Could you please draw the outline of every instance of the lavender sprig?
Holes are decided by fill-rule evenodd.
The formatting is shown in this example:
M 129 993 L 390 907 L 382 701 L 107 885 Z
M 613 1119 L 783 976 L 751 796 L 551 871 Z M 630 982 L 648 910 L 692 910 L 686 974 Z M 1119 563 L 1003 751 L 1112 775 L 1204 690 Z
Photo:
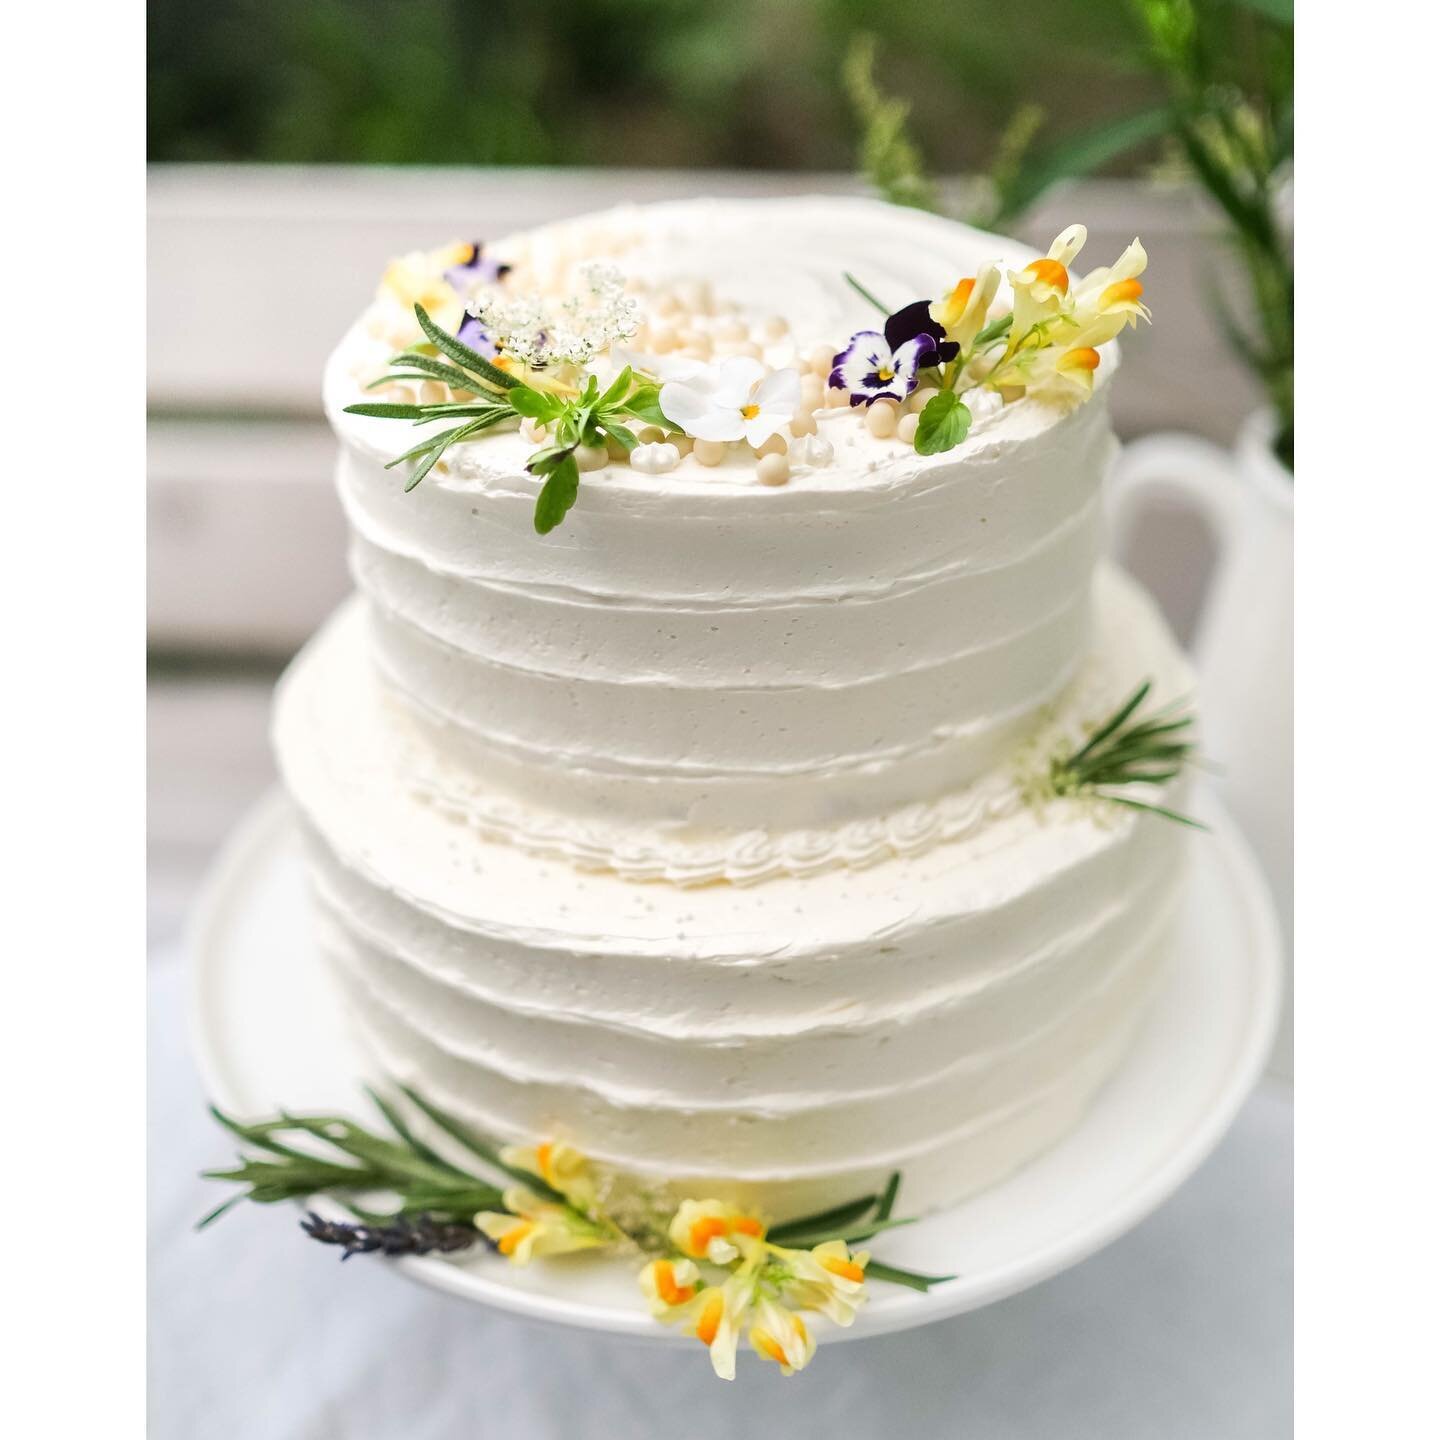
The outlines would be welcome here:
M 342 1261 L 356 1254 L 379 1253 L 388 1257 L 458 1252 L 479 1243 L 490 1243 L 470 1222 L 436 1218 L 427 1212 L 414 1216 L 403 1216 L 382 1224 L 331 1221 L 312 1211 L 300 1223 L 305 1233 L 320 1243 L 342 1247 Z

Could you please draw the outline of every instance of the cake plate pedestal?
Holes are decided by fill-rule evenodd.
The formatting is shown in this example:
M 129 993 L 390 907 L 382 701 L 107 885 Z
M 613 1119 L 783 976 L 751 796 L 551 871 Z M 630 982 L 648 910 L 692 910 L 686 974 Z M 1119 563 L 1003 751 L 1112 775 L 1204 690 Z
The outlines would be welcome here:
M 929 1323 L 1008 1297 L 1083 1260 L 1145 1218 L 1195 1170 L 1220 1140 L 1261 1071 L 1276 1027 L 1284 958 L 1274 908 L 1250 850 L 1212 796 L 1201 795 L 1198 810 L 1211 832 L 1195 837 L 1179 940 L 1135 1049 L 1072 1134 L 1004 1182 L 951 1209 L 877 1239 L 876 1256 L 901 1266 L 958 1277 L 924 1294 L 877 1282 L 853 1327 L 843 1330 L 824 1324 L 825 1340 L 860 1338 Z M 193 1036 L 210 1099 L 241 1118 L 287 1108 L 362 1113 L 369 1108 L 359 1086 L 374 1071 L 346 1029 L 343 1007 L 313 940 L 300 841 L 282 794 L 264 799 L 236 831 L 212 870 L 191 931 Z M 570 1256 L 520 1269 L 479 1250 L 459 1260 L 409 1257 L 390 1262 L 415 1281 L 519 1315 L 664 1343 L 685 1343 L 648 1314 L 632 1266 L 599 1256 Z

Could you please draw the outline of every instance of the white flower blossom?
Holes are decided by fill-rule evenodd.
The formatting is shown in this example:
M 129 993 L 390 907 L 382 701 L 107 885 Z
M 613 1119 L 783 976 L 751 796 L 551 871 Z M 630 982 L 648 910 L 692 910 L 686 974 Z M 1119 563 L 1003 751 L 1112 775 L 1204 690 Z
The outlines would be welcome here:
M 666 418 L 696 439 L 720 442 L 744 440 L 757 447 L 789 426 L 800 403 L 800 375 L 791 368 L 767 373 L 759 360 L 741 355 L 713 364 L 686 380 L 673 380 L 662 386 L 658 405 Z

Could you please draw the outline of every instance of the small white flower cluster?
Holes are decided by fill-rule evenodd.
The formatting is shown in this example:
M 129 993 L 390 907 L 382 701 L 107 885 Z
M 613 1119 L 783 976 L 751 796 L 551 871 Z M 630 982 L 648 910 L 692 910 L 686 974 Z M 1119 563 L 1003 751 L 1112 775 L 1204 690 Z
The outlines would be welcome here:
M 467 309 L 483 325 L 500 352 L 530 368 L 560 365 L 583 366 L 614 344 L 633 337 L 639 325 L 638 304 L 625 293 L 623 277 L 615 267 L 594 262 L 579 269 L 588 293 L 551 305 L 537 294 L 515 295 L 493 287 L 472 296 Z

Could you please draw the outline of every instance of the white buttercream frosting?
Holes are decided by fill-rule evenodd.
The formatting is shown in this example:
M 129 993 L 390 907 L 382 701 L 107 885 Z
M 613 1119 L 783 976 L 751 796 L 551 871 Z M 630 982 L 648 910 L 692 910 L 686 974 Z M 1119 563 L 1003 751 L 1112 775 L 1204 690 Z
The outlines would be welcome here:
M 459 449 L 412 494 L 383 464 L 414 439 L 383 422 L 341 415 L 374 355 L 363 323 L 344 340 L 325 377 L 359 594 L 310 645 L 282 685 L 276 719 L 277 754 L 310 840 L 322 935 L 362 1032 L 382 1065 L 498 1137 L 563 1136 L 616 1167 L 787 1212 L 846 1196 L 900 1165 L 912 1206 L 938 1205 L 996 1179 L 1068 1129 L 1124 1050 L 1165 953 L 1186 838 L 1180 827 L 1094 802 L 1027 803 L 1024 777 L 1148 676 L 1162 698 L 1188 690 L 1189 674 L 1148 601 L 1098 563 L 1101 482 L 1114 448 L 1103 395 L 1066 412 L 1029 399 L 985 415 L 960 448 L 933 458 L 868 433 L 854 413 L 820 411 L 821 446 L 797 446 L 789 485 L 764 487 L 744 459 L 592 471 L 563 527 L 541 539 L 530 526 L 536 483 L 522 468 L 533 441 L 508 433 Z M 1018 247 L 947 222 L 865 202 L 808 200 L 632 208 L 498 244 L 495 253 L 535 273 L 564 272 L 595 253 L 650 281 L 705 280 L 719 296 L 789 323 L 765 359 L 777 365 L 873 320 L 841 277 L 847 269 L 897 305 L 936 292 L 986 259 L 1023 263 Z
M 1115 450 L 1102 395 L 1068 412 L 1029 398 L 985 417 L 957 450 L 927 458 L 899 440 L 876 440 L 846 407 L 817 414 L 831 464 L 814 465 L 815 447 L 800 447 L 790 483 L 779 491 L 756 483 L 754 462 L 739 453 L 712 467 L 686 457 L 664 474 L 616 463 L 587 475 L 566 524 L 541 540 L 530 520 L 538 481 L 522 469 L 533 443 L 517 433 L 492 435 L 458 449 L 411 494 L 385 466 L 414 436 L 390 422 L 344 415 L 367 342 L 358 325 L 330 362 L 325 402 L 343 443 L 337 481 L 355 536 L 353 572 L 371 607 L 376 655 L 388 678 L 495 788 L 525 803 L 683 830 L 827 827 L 879 814 L 970 783 L 999 762 L 1076 672 L 1088 644 L 1088 584 L 1099 550 L 1099 487 Z M 936 292 L 985 259 L 1022 260 L 1015 246 L 950 223 L 868 202 L 808 201 L 670 206 L 615 212 L 538 240 L 500 243 L 499 256 L 550 249 L 578 263 L 589 247 L 617 246 L 619 262 L 646 276 L 704 275 L 715 290 L 790 321 L 790 350 L 843 339 L 874 318 L 842 278 L 849 269 L 901 303 Z

